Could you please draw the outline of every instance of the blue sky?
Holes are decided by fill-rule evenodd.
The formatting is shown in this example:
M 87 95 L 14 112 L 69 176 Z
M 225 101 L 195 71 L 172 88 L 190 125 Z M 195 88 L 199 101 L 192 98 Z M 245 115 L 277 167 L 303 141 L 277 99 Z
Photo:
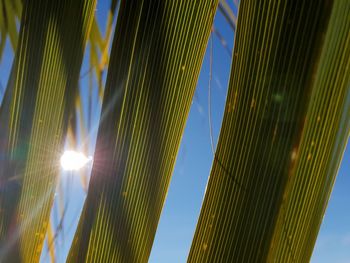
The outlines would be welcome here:
M 154 263 L 159 263 L 163 262 L 172 263 L 186 262 L 204 194 L 205 188 L 209 175 L 213 157 L 210 144 L 208 117 L 208 89 L 209 67 L 209 52 L 207 51 L 198 83 L 197 88 L 176 163 L 172 179 L 159 224 L 149 262 Z M 350 176 L 350 146 L 345 152 L 344 157 L 316 244 L 311 263 L 350 263 Z M 231 62 L 231 58 L 223 48 L 217 38 L 213 35 L 213 74 L 211 90 L 211 109 L 214 140 L 215 146 L 219 133 L 224 107 Z M 69 198 L 69 204 L 65 221 L 66 228 L 63 233 L 58 239 L 56 246 L 57 250 L 58 262 L 63 262 L 68 251 L 79 215 L 85 196 L 78 177 L 74 177 L 70 189 L 65 188 L 65 198 Z M 9 71 L 12 61 L 13 52 L 7 43 L 5 53 L 0 64 L 0 80 L 2 87 L 6 86 Z M 215 18 L 215 25 L 228 42 L 228 46 L 232 48 L 234 34 L 220 14 Z M 98 22 L 104 27 L 109 0 L 99 0 L 97 8 Z M 91 133 L 89 154 L 93 155 L 95 133 Z M 93 123 L 98 124 L 99 109 L 97 105 L 93 119 Z M 89 67 L 87 63 L 89 57 L 85 56 L 82 71 L 86 71 Z M 49 262 L 49 258 L 45 251 L 40 262 Z M 81 80 L 81 88 L 87 87 L 87 77 Z M 66 182 L 68 175 L 62 172 L 62 180 Z M 53 216 L 58 213 L 57 206 L 54 206 Z M 57 199 L 60 198 L 58 190 Z

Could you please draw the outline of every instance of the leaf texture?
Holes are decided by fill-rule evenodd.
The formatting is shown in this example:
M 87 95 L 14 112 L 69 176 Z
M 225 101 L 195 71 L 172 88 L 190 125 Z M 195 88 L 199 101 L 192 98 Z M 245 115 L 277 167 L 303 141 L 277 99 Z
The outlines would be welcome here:
M 94 159 L 93 169 L 87 197 L 76 234 L 68 258 L 68 262 L 147 262 L 151 249 L 162 207 L 165 199 L 186 119 L 188 114 L 206 47 L 218 1 L 201 0 L 197 1 L 147 0 L 121 1 L 112 48 Z
M 313 83 L 313 88 L 304 129 L 300 144 L 298 157 L 285 191 L 283 199 L 269 252 L 269 262 L 309 262 L 317 236 L 327 205 L 344 150 L 348 140 L 350 128 L 350 2 L 345 0 L 337 0 L 334 4 L 319 63 Z
M 91 24 L 95 5 L 95 0 L 64 1 L 26 0 L 23 9 L 18 46 L 8 85 L 0 112 L 0 261 L 5 262 L 38 262 L 47 228 L 57 177 L 59 173 L 59 157 L 62 149 L 68 122 L 69 111 L 74 105 L 72 99 L 75 94 L 86 41 Z
M 308 262 L 349 133 L 349 72 L 349 1 L 341 0 L 307 1 L 241 0 L 228 95 L 218 144 L 201 212 L 187 262 Z

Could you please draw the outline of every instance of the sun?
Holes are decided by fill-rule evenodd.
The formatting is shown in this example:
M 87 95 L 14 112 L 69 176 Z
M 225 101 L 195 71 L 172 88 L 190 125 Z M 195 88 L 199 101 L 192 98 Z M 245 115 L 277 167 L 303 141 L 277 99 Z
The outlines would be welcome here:
M 92 157 L 87 157 L 81 152 L 74 151 L 72 150 L 66 150 L 62 155 L 60 161 L 62 169 L 68 171 L 77 171 L 79 170 L 87 164 L 92 161 Z

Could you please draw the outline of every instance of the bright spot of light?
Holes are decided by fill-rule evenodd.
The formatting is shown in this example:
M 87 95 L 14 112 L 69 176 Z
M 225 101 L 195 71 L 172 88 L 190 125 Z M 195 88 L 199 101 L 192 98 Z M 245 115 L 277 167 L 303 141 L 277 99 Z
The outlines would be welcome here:
M 85 165 L 91 161 L 92 161 L 92 157 L 86 157 L 83 153 L 70 150 L 66 150 L 62 155 L 60 161 L 61 165 L 64 170 L 76 171 L 80 169 L 85 166 Z

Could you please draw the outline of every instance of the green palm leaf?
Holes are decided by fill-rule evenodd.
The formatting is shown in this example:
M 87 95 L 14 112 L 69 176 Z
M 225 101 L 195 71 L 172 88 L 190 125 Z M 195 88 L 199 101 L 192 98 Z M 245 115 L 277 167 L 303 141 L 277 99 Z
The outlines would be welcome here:
M 339 0 L 334 2 L 324 41 L 312 87 L 313 88 L 307 112 L 307 119 L 299 146 L 299 156 L 294 166 L 285 191 L 280 209 L 269 252 L 269 260 L 280 262 L 309 262 L 317 236 L 341 160 L 349 136 L 350 126 L 350 15 L 350 2 L 346 0 Z
M 218 1 L 186 1 L 161 0 L 157 1 L 122 1 L 120 7 L 115 35 L 112 48 L 93 168 L 88 194 L 75 238 L 69 254 L 68 262 L 147 262 L 150 252 L 162 207 L 164 202 L 184 126 L 190 107 Z
M 240 5 L 237 33 L 233 57 L 231 77 L 222 128 L 199 220 L 189 256 L 188 262 L 275 262 L 308 262 L 325 208 L 349 133 L 350 87 L 349 83 L 350 71 L 349 63 L 350 59 L 349 24 L 350 4 L 347 0 L 323 1 L 303 1 L 243 0 Z
M 0 259 L 4 262 L 38 262 L 47 228 L 59 167 L 59 154 L 62 149 L 68 122 L 69 111 L 73 105 L 72 99 L 75 94 L 86 41 L 91 24 L 95 5 L 95 1 L 91 0 L 66 1 L 26 0 L 23 10 L 18 46 L 9 82 L 0 112 L 0 147 L 1 151 L 0 168 L 0 234 L 1 250 Z
M 22 5 L 20 0 L 0 0 L 0 60 L 1 60 L 6 41 L 6 37 L 9 36 L 10 42 L 14 50 L 16 50 L 18 38 L 18 34 L 16 24 L 16 20 L 20 15 L 22 11 Z

